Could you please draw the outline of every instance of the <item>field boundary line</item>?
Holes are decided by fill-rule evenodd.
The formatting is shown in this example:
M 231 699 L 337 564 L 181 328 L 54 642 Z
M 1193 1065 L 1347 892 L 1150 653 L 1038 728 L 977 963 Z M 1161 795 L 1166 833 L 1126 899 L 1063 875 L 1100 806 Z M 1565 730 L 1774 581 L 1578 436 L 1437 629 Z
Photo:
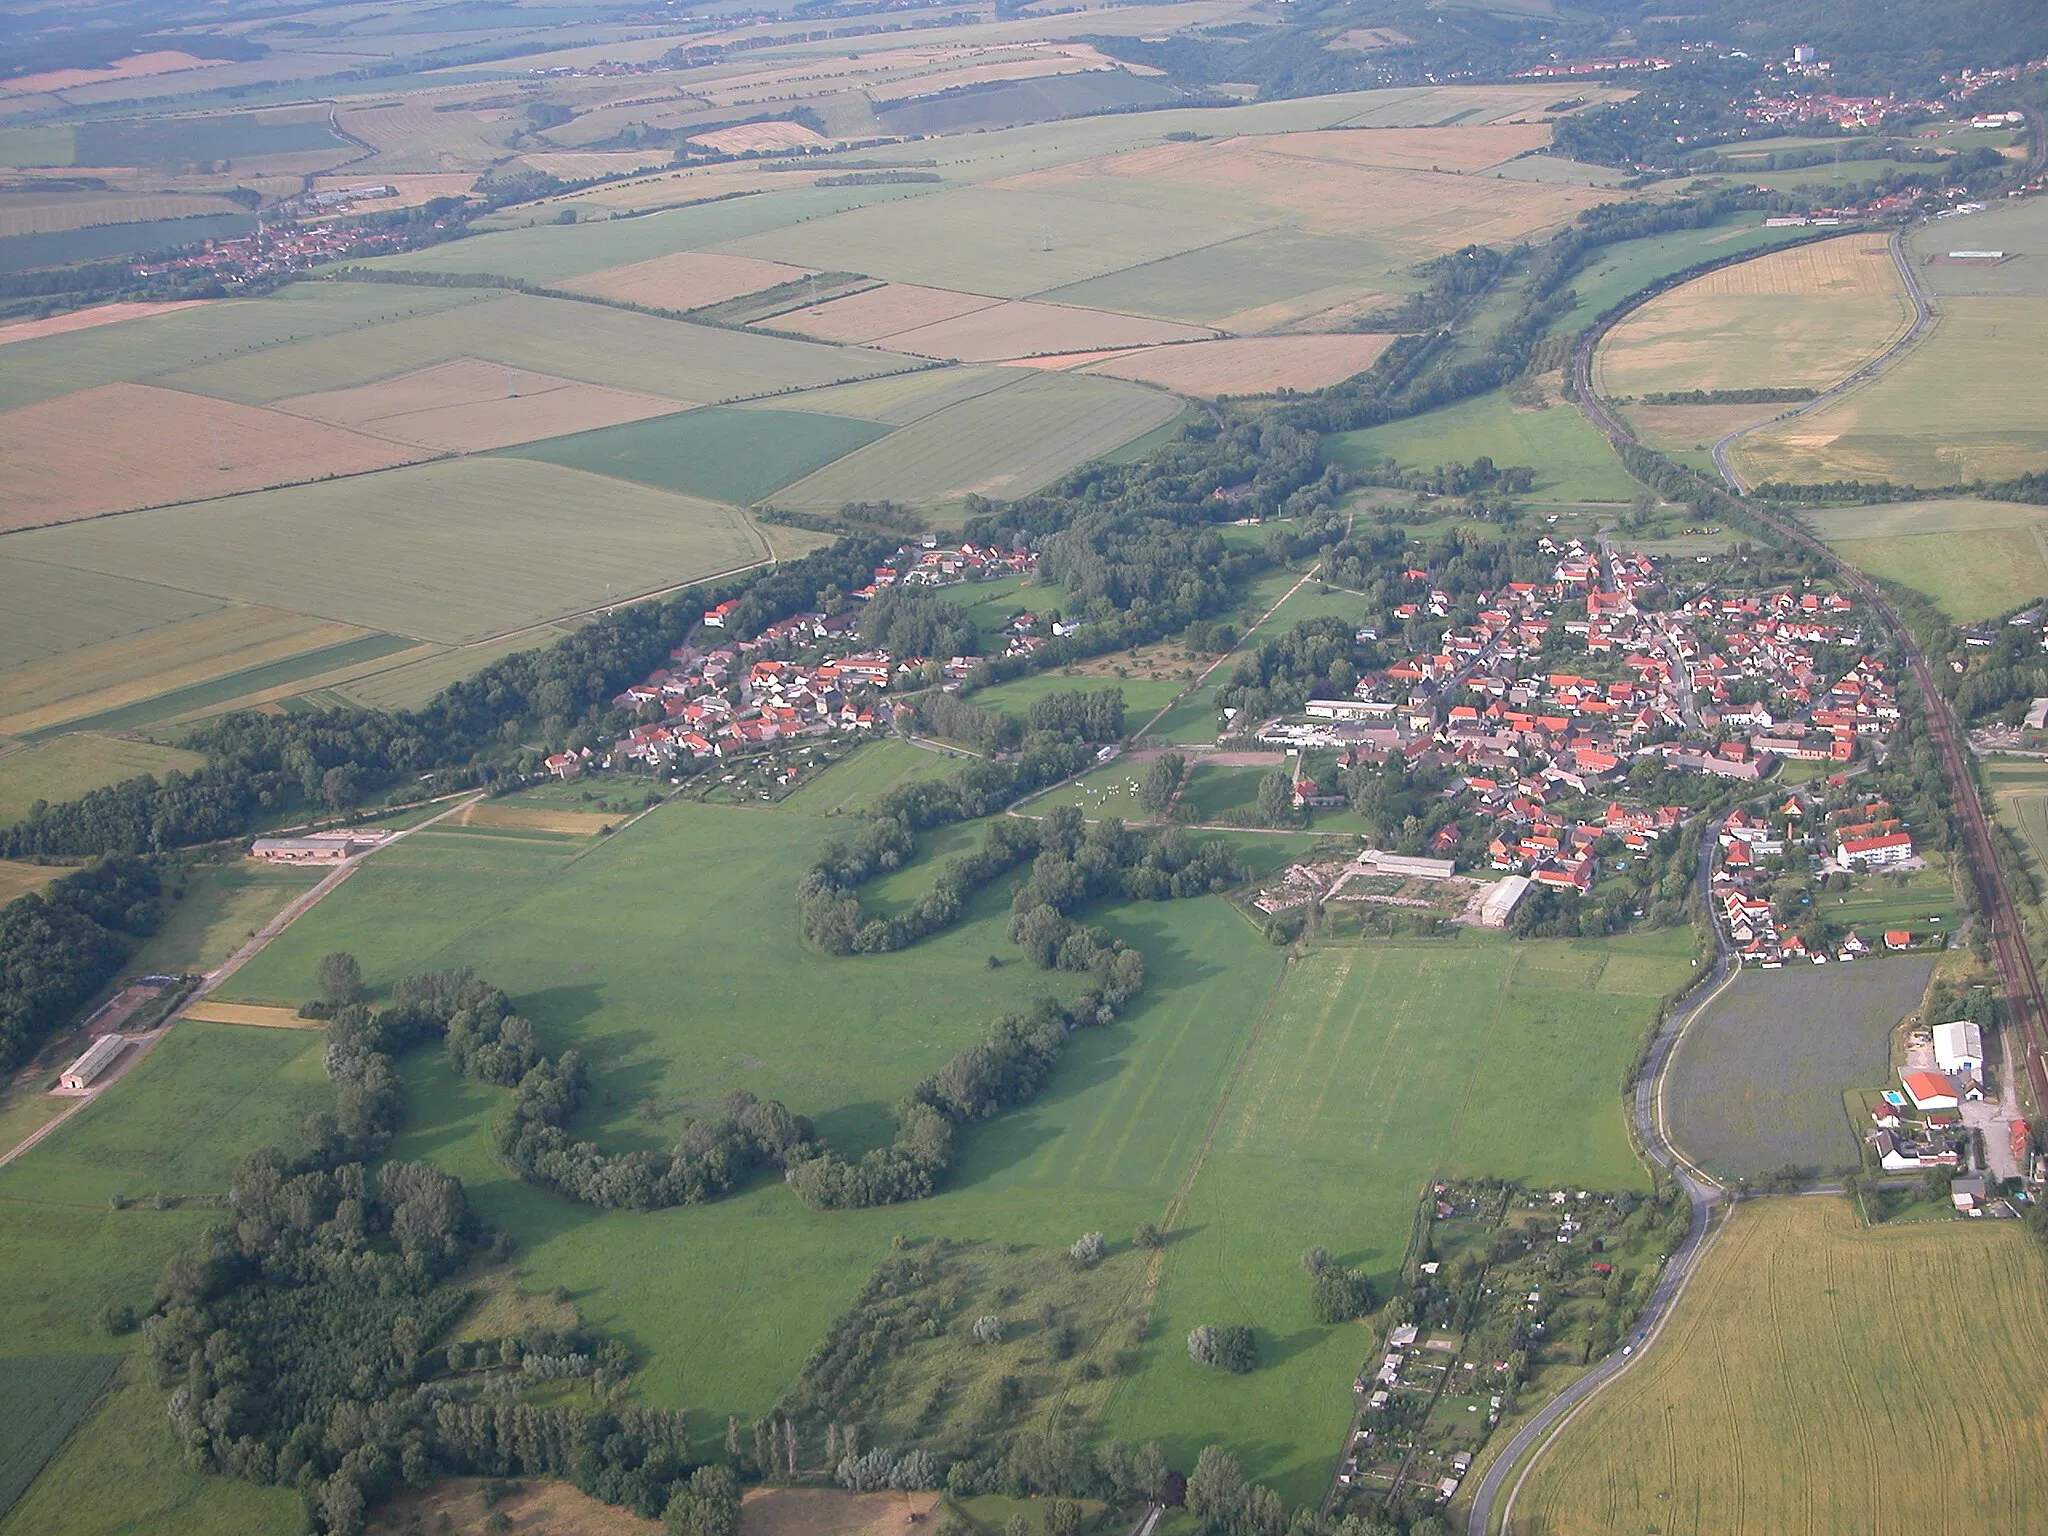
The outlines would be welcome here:
M 1236 645 L 1219 657 L 1196 678 L 1164 705 L 1128 738 L 1134 742 L 1141 739 L 1177 704 L 1203 686 L 1211 675 L 1242 649 L 1246 640 L 1269 620 L 1275 612 L 1321 569 L 1319 561 L 1311 567 L 1247 629 Z
M 1653 1092 L 1653 1128 L 1658 1138 L 1674 1160 L 1701 1182 L 1717 1190 L 1726 1188 L 1721 1182 L 1700 1168 L 1680 1148 L 1670 1135 L 1665 1108 L 1665 1090 L 1671 1071 L 1688 1033 L 1696 1021 L 1742 974 L 1743 968 L 1738 961 L 1729 967 L 1727 974 L 1718 985 L 1687 1012 L 1660 1065 Z

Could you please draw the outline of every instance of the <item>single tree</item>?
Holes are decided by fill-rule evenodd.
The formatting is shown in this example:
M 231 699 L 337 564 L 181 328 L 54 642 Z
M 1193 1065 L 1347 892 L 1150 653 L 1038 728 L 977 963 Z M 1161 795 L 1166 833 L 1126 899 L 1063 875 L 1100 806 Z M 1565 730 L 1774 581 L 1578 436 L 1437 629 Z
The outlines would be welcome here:
M 1004 1321 L 997 1315 L 984 1315 L 976 1318 L 971 1328 L 971 1335 L 976 1345 L 989 1346 L 1000 1343 L 1004 1336 Z
M 1070 1258 L 1075 1265 L 1082 1268 L 1089 1268 L 1101 1262 L 1107 1253 L 1106 1235 L 1098 1231 L 1085 1234 L 1070 1246 Z
M 324 956 L 318 964 L 317 979 L 324 1001 L 341 1008 L 357 1001 L 362 992 L 362 975 L 359 963 L 351 953 L 337 951 Z
M 1245 1500 L 1247 1482 L 1235 1457 L 1219 1446 L 1209 1444 L 1200 1451 L 1194 1470 L 1188 1477 L 1185 1497 L 1188 1512 L 1206 1532 L 1224 1531 L 1236 1524 Z

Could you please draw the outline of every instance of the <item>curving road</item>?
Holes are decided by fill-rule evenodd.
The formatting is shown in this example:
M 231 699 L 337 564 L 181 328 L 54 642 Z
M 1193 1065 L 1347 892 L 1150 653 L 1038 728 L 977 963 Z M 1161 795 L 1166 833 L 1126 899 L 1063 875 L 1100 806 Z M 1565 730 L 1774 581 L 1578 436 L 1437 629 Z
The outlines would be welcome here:
M 1655 1343 L 1717 1229 L 1714 1219 L 1724 1188 L 1690 1162 L 1671 1144 L 1664 1127 L 1662 1083 L 1669 1063 L 1690 1024 L 1739 971 L 1721 929 L 1710 917 L 1716 952 L 1711 970 L 1669 1014 L 1655 1037 L 1638 1076 L 1631 1101 L 1632 1118 L 1643 1154 L 1673 1178 L 1690 1203 L 1687 1234 L 1666 1261 L 1656 1288 L 1637 1325 L 1631 1352 L 1610 1354 L 1549 1401 L 1511 1436 L 1479 1481 L 1467 1519 L 1467 1536 L 1488 1536 L 1498 1515 L 1504 1529 L 1529 1468 L 1517 1466 Z M 1703 905 L 1709 898 L 1719 819 L 1703 828 L 1695 885 Z
M 1902 353 L 1916 344 L 1932 322 L 1933 314 L 1918 277 L 1904 249 L 1904 229 L 1893 232 L 1889 242 L 1890 254 L 1916 310 L 1912 326 L 1883 353 L 1795 410 L 1733 430 L 1712 445 L 1713 464 L 1737 495 L 1746 494 L 1748 489 L 1729 464 L 1726 451 L 1740 439 L 1763 428 L 1790 421 L 1821 408 L 1888 367 Z
M 1989 941 L 2035 1105 L 2048 1107 L 2048 1057 L 2042 1045 L 2048 1026 L 2048 1002 L 1990 834 L 1990 824 L 1967 761 L 1956 720 L 1916 642 L 1876 584 L 1790 517 L 1750 502 L 1745 511 L 1788 543 L 1819 557 L 1871 610 L 1900 647 L 1924 706 L 1926 723 L 1948 784 L 1964 860 L 1989 932 Z M 1479 1483 L 1467 1524 L 1467 1536 L 1488 1536 L 1497 1518 L 1506 1532 L 1516 1493 L 1550 1436 L 1654 1344 L 1716 1229 L 1712 1220 L 1722 1191 L 1672 1147 L 1662 1128 L 1661 1089 L 1665 1069 L 1688 1024 L 1735 972 L 1717 926 L 1715 968 L 1659 1031 L 1635 1090 L 1631 1111 L 1646 1155 L 1674 1175 L 1693 1206 L 1687 1237 L 1669 1260 L 1630 1355 L 1611 1355 L 1543 1408 L 1513 1436 Z M 1577 403 L 1586 417 L 1616 444 L 1635 442 L 1633 434 L 1591 387 L 1593 349 L 1620 312 L 1579 339 L 1568 362 Z M 1923 334 L 1931 314 L 1899 234 L 1893 235 L 1892 254 L 1917 308 L 1916 323 L 1885 355 L 1803 409 L 1809 409 L 1881 368 Z M 1726 467 L 1721 452 L 1740 432 L 1716 445 L 1715 461 L 1740 496 L 1744 489 Z M 1713 839 L 1702 842 L 1702 880 L 1709 876 Z M 2038 149 L 2048 152 L 2048 131 L 2037 135 Z M 1719 489 L 1697 474 L 1702 489 Z

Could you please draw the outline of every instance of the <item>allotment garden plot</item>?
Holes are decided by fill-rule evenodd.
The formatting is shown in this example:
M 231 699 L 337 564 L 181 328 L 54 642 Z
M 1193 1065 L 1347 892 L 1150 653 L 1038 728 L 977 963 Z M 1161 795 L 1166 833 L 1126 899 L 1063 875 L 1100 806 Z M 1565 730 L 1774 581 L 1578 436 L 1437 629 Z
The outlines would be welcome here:
M 1754 1178 L 1793 1164 L 1810 1176 L 1858 1166 L 1863 1126 L 1852 1124 L 1842 1096 L 1852 1089 L 1883 1086 L 1889 1079 L 1889 1032 L 1918 1006 L 1935 962 L 1930 956 L 1874 958 L 1822 966 L 1798 964 L 1774 972 L 1748 968 L 1689 1025 L 1664 1082 L 1664 1103 L 1670 1137 L 1682 1151 L 1708 1173 L 1720 1179 Z

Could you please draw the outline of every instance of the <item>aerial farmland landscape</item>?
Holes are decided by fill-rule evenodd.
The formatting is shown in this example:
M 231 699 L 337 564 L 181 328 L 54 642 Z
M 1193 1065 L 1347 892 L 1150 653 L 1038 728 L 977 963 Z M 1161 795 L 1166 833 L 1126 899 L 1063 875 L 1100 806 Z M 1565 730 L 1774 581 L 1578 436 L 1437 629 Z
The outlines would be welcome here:
M 883 1536 L 2025 1536 L 2048 1527 L 2048 991 L 2048 12 L 2020 0 L 1707 0 L 1684 15 L 1638 0 L 422 0 L 0 1 L 0 1536 Z

